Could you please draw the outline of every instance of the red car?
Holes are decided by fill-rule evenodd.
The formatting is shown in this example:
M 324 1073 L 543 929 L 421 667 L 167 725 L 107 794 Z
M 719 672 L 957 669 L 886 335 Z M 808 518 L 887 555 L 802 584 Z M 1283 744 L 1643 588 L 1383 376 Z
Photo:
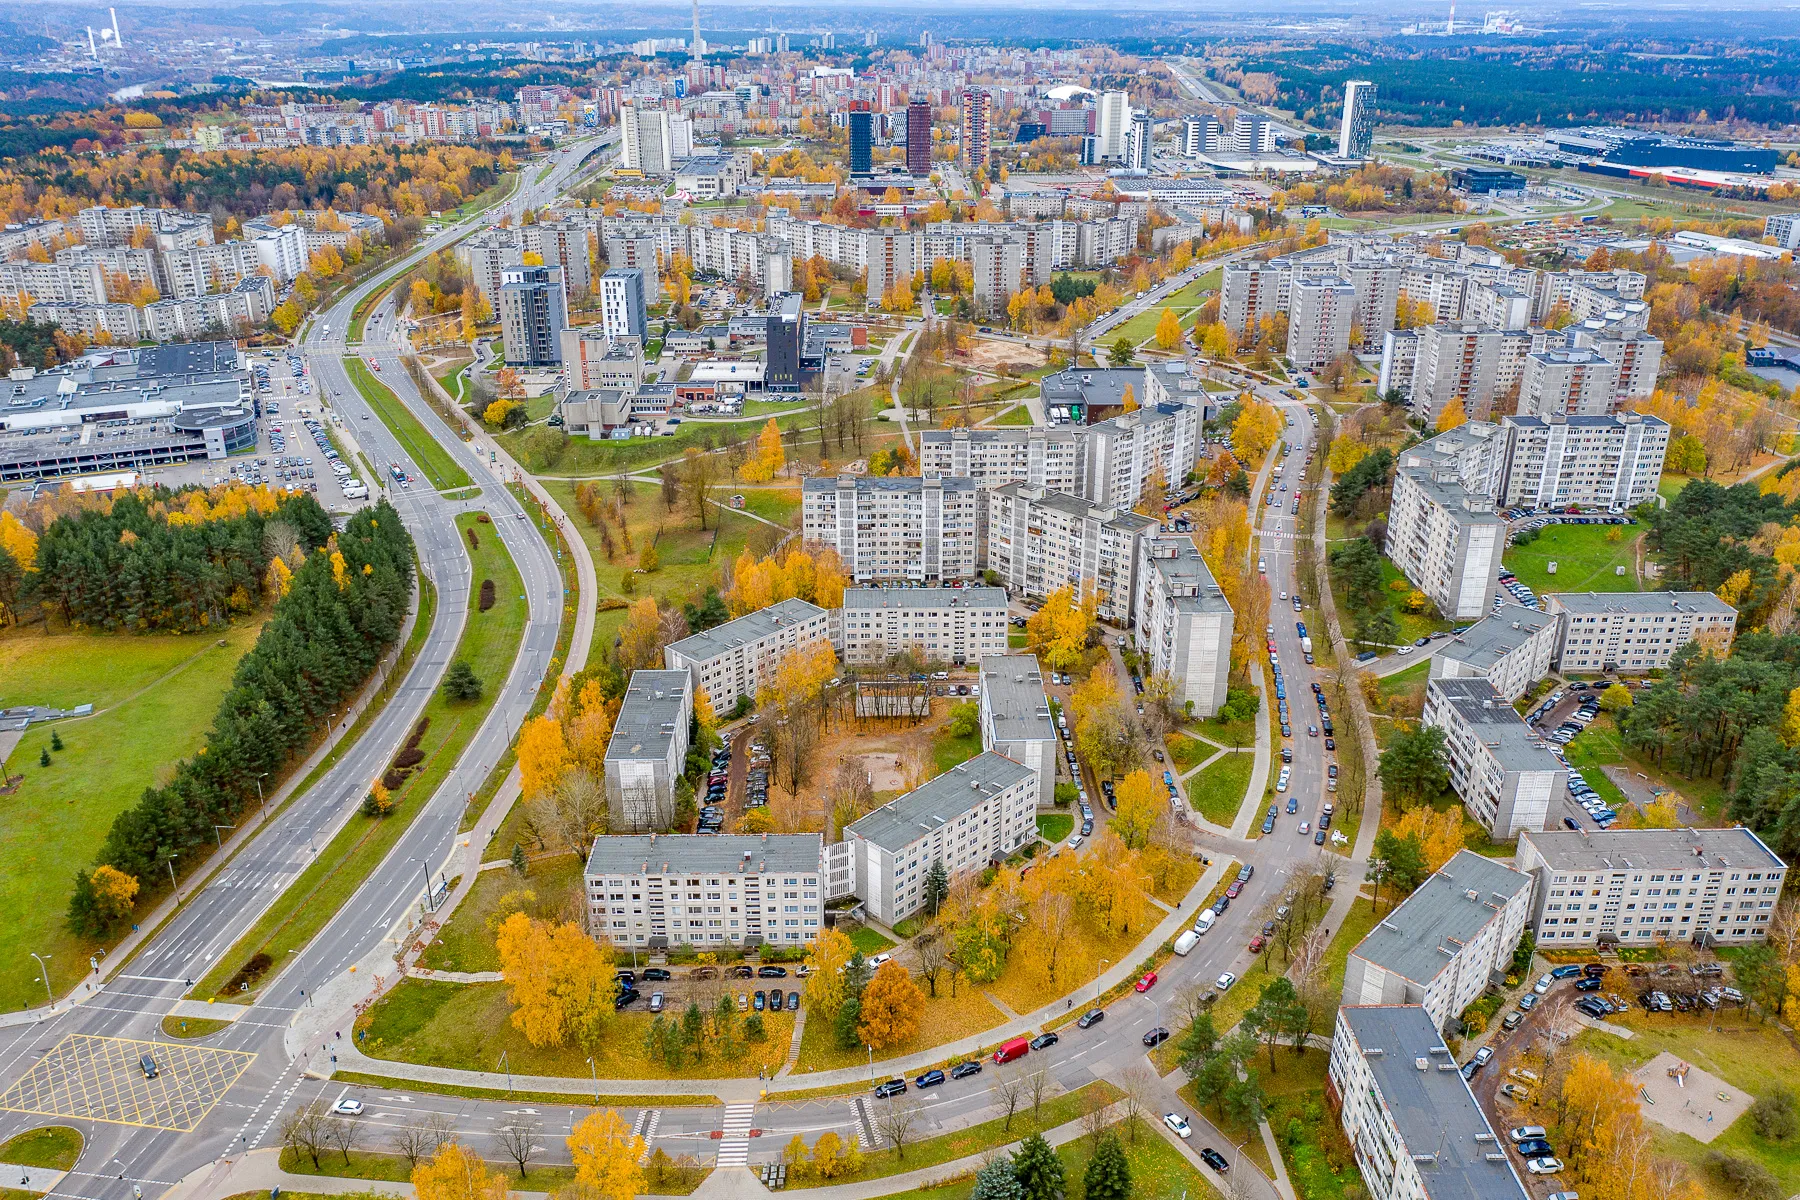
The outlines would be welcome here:
M 1228 887 L 1226 894 L 1227 898 L 1232 899 L 1236 899 L 1241 894 L 1242 888 L 1242 882 L 1234 880 Z
M 1248 945 L 1248 950 L 1252 953 L 1260 952 L 1266 943 L 1263 935 L 1257 934 L 1251 939 Z
M 1158 975 L 1154 970 L 1145 974 L 1135 985 L 1135 990 L 1140 993 L 1146 992 L 1156 984 L 1158 980 Z

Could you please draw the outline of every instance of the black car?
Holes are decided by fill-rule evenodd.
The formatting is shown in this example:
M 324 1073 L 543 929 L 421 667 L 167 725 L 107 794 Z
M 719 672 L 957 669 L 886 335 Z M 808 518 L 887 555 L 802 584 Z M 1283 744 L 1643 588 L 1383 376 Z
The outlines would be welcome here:
M 943 1071 L 938 1069 L 932 1069 L 919 1076 L 913 1081 L 918 1088 L 922 1089 L 943 1084 L 947 1077 Z
M 1579 822 L 1574 819 L 1566 816 L 1563 820 L 1565 827 L 1573 831 L 1580 832 L 1582 828 Z
M 877 1085 L 874 1090 L 875 1097 L 879 1099 L 904 1094 L 907 1090 L 907 1082 L 902 1078 L 897 1077 L 885 1081 Z
M 1085 1013 L 1077 1022 L 1078 1029 L 1087 1029 L 1103 1021 L 1106 1013 L 1101 1009 L 1092 1009 Z
M 1575 981 L 1575 990 L 1579 992 L 1591 992 L 1598 991 L 1604 985 L 1601 979 L 1590 977 L 1585 977 Z
M 1325 830 L 1320 828 L 1315 830 L 1313 838 L 1315 845 L 1324 845 L 1326 838 Z
M 1329 751 L 1335 751 L 1335 742 L 1334 737 L 1328 735 L 1325 739 L 1325 748 Z
M 1205 1163 L 1217 1172 L 1224 1173 L 1229 1169 L 1229 1165 L 1224 1157 L 1217 1151 L 1210 1147 L 1205 1147 L 1200 1151 L 1200 1156 Z
M 1221 915 L 1225 912 L 1229 905 L 1229 897 L 1221 895 L 1211 908 L 1215 915 Z
M 641 993 L 635 990 L 626 990 L 620 992 L 615 1000 L 615 1011 L 621 1011 L 637 1001 L 640 997 Z
M 666 969 L 658 968 L 649 968 L 642 972 L 642 979 L 649 981 L 667 981 L 673 978 L 672 973 Z
M 982 1063 L 978 1060 L 969 1060 L 954 1066 L 949 1074 L 951 1079 L 960 1079 L 979 1074 L 982 1070 Z
M 784 1003 L 784 992 L 780 989 L 771 989 L 768 994 L 768 1003 L 769 1011 L 774 1012 L 780 1012 Z
M 1588 997 L 1576 1003 L 1575 1008 L 1579 1011 L 1595 1019 L 1602 1018 L 1610 1013 L 1610 1008 L 1594 998 Z
M 788 974 L 786 967 L 765 965 L 758 968 L 757 976 L 761 978 L 785 978 Z
M 1144 1034 L 1141 1042 L 1147 1047 L 1155 1047 L 1170 1037 L 1172 1033 L 1165 1027 L 1156 1027 Z
M 1533 1138 L 1515 1144 L 1516 1151 L 1528 1160 L 1534 1158 L 1551 1155 L 1553 1151 L 1551 1144 L 1542 1138 Z
M 1059 1043 L 1060 1037 L 1054 1032 L 1046 1032 L 1033 1039 L 1030 1043 L 1031 1050 L 1040 1051 Z
M 1093 824 L 1092 820 L 1084 820 L 1081 827 L 1081 833 L 1083 837 L 1091 836 L 1093 829 Z

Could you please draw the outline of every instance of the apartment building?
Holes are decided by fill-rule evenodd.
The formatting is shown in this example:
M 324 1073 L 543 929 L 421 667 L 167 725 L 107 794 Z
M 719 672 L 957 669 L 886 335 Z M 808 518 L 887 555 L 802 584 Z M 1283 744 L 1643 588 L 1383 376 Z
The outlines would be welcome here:
M 1099 618 L 1121 627 L 1130 624 L 1137 587 L 1138 540 L 1157 527 L 1156 521 L 1135 513 L 1016 482 L 988 491 L 987 568 L 996 572 L 1012 594 L 1042 597 L 1067 584 L 1080 596 L 1097 594 Z
M 1280 260 L 1260 261 L 1230 261 L 1222 267 L 1220 320 L 1240 339 L 1264 320 L 1287 310 L 1291 275 L 1288 266 Z
M 1511 603 L 1503 603 L 1488 615 L 1441 645 L 1430 660 L 1429 678 L 1462 679 L 1485 679 L 1509 705 L 1526 693 L 1538 680 L 1549 674 L 1560 637 L 1561 622 L 1559 617 Z
M 1331 1046 L 1326 1095 L 1350 1144 L 1369 1200 L 1527 1200 L 1529 1194 L 1510 1156 L 1487 1119 L 1433 1021 L 1420 1005 L 1349 1005 L 1338 1010 Z
M 1380 1005 L 1419 1005 L 1439 1032 L 1504 975 L 1529 920 L 1532 877 L 1468 850 L 1460 850 L 1385 918 L 1349 953 L 1341 1000 L 1345 1006 Z
M 695 686 L 690 671 L 675 669 L 634 671 L 621 703 L 605 756 L 605 781 L 609 810 L 609 828 L 620 831 L 645 832 L 669 830 L 675 819 L 675 784 L 681 773 L 688 748 Z
M 1348 352 L 1352 327 L 1358 316 L 1357 292 L 1352 282 L 1337 276 L 1294 279 L 1292 286 L 1286 352 L 1296 367 L 1311 370 L 1320 369 Z
M 1151 536 L 1141 538 L 1134 640 L 1140 651 L 1149 653 L 1153 671 L 1167 676 L 1175 683 L 1175 701 L 1195 717 L 1213 717 L 1226 702 L 1234 613 L 1191 538 L 1187 535 Z
M 1081 495 L 1095 503 L 1129 509 L 1145 498 L 1160 506 L 1162 495 L 1146 495 L 1160 477 L 1163 488 L 1180 488 L 1197 461 L 1202 444 L 1206 405 L 1202 394 L 1178 393 L 1173 399 L 1141 400 L 1139 409 L 1085 428 L 1081 441 Z M 1167 397 L 1168 390 L 1155 369 L 1145 370 L 1146 390 L 1159 390 Z
M 646 175 L 671 175 L 677 161 L 691 156 L 693 151 L 693 126 L 691 118 L 659 107 L 651 108 L 628 102 L 620 110 L 621 171 Z
M 831 640 L 831 620 L 827 610 L 792 597 L 676 642 L 665 648 L 665 666 L 671 670 L 685 670 L 692 676 L 695 687 L 704 689 L 718 712 L 731 708 L 740 696 L 754 699 L 763 683 L 771 678 L 782 657 L 795 650 Z
M 1785 249 L 1800 249 L 1800 212 L 1775 214 L 1766 218 L 1764 236 L 1773 239 L 1776 245 Z
M 1504 417 L 1500 427 L 1506 443 L 1495 466 L 1493 495 L 1502 507 L 1564 508 L 1569 505 L 1630 509 L 1656 496 L 1670 438 L 1670 426 L 1659 417 L 1623 413 L 1603 416 Z
M 981 691 L 979 707 L 983 749 L 1003 755 L 1029 768 L 1036 776 L 1036 804 L 1047 807 L 1054 799 L 1057 755 L 1057 737 L 1039 663 L 1034 654 L 1006 654 L 1003 650 L 981 657 L 979 675 Z
M 560 268 L 547 266 L 522 266 L 503 269 L 498 308 L 506 364 L 533 367 L 555 366 L 560 363 L 560 331 L 568 326 L 566 297 Z
M 1023 245 L 1020 240 L 1003 237 L 979 238 L 972 243 L 970 256 L 972 271 L 974 305 L 977 310 L 990 315 L 1004 316 L 1010 296 L 1020 289 L 1025 262 Z
M 1070 426 L 1047 427 L 1017 426 L 976 429 L 965 427 L 943 430 L 924 430 L 919 433 L 919 465 L 921 474 L 968 478 L 983 490 L 1015 481 L 1064 493 L 1078 494 L 1084 431 Z
M 993 97 L 987 90 L 980 88 L 966 88 L 961 95 L 962 117 L 962 153 L 965 167 L 972 173 L 982 171 L 989 165 L 993 110 Z
M 1386 552 L 1412 583 L 1429 597 L 1446 620 L 1472 620 L 1485 615 L 1496 584 L 1507 526 L 1488 497 L 1464 487 L 1454 456 L 1432 452 L 1436 439 L 1402 453 L 1395 469 Z
M 856 893 L 876 920 L 889 926 L 919 911 L 926 903 L 925 882 L 933 863 L 941 860 L 952 879 L 984 869 L 991 861 L 1007 856 L 1036 836 L 1035 811 L 1038 801 L 1038 775 L 1033 769 L 994 751 L 986 751 L 867 814 L 844 829 L 843 836 L 853 867 Z
M 1600 416 L 1611 412 L 1618 389 L 1619 366 L 1590 348 L 1555 348 L 1531 353 L 1527 356 L 1523 373 L 1518 410 L 1521 415 L 1546 417 L 1555 416 Z
M 1662 340 L 1640 329 L 1627 328 L 1603 316 L 1566 329 L 1565 336 L 1570 347 L 1591 349 L 1613 364 L 1616 371 L 1616 389 L 1613 404 L 1614 410 L 1630 401 L 1650 397 L 1656 389 L 1663 349 Z
M 1428 679 L 1422 722 L 1444 730 L 1446 759 L 1451 783 L 1470 815 L 1488 831 L 1492 841 L 1509 841 L 1525 830 L 1542 830 L 1556 821 L 1556 807 L 1568 782 L 1567 767 L 1525 723 L 1503 694 L 1486 678 L 1437 676 Z
M 1605 943 L 1636 945 L 1669 942 L 1735 945 L 1761 942 L 1766 938 L 1785 875 L 1785 863 L 1751 830 L 1742 826 L 1723 829 L 1653 829 L 1529 832 L 1520 836 L 1513 866 L 1535 880 L 1531 920 L 1539 945 L 1561 949 Z
M 1554 666 L 1563 674 L 1639 674 L 1666 667 L 1676 651 L 1691 641 L 1700 641 L 1726 651 L 1735 637 L 1736 610 L 1711 592 L 1669 592 L 1629 593 L 1552 593 L 1545 596 L 1547 613 L 1562 616 L 1562 634 Z
M 852 579 L 920 583 L 968 579 L 978 569 L 978 488 L 967 478 L 846 476 L 808 478 L 803 485 L 802 538 L 834 547 Z
M 1507 395 L 1520 378 L 1526 357 L 1533 348 L 1534 335 L 1528 331 L 1499 329 L 1468 322 L 1443 322 L 1418 329 L 1415 339 L 1398 338 L 1384 342 L 1383 377 L 1405 374 L 1412 383 L 1406 396 L 1411 414 L 1432 427 L 1445 407 L 1459 400 L 1470 418 L 1485 418 L 1498 398 Z M 1409 367 L 1387 362 L 1386 353 L 1415 356 Z
M 598 325 L 564 328 L 559 333 L 564 376 L 572 393 L 594 389 L 614 389 L 634 393 L 645 380 L 643 343 L 639 338 L 626 337 L 614 340 Z
M 644 272 L 641 268 L 620 267 L 607 270 L 601 277 L 600 295 L 602 312 L 602 328 L 607 337 L 644 339 L 647 335 L 646 298 L 644 284 Z
M 823 900 L 822 836 L 818 834 L 708 835 L 603 835 L 597 838 L 584 871 L 591 935 L 621 948 L 658 951 L 679 947 L 715 949 L 725 946 L 802 946 L 819 935 Z
M 1345 265 L 1344 277 L 1355 289 L 1356 301 L 1353 326 L 1361 332 L 1361 340 L 1353 349 L 1360 353 L 1372 352 L 1381 347 L 1385 334 L 1394 327 L 1397 305 L 1405 268 L 1397 263 L 1386 261 L 1353 261 Z
M 1003 588 L 890 587 L 886 588 L 849 588 L 844 591 L 839 647 L 846 663 L 855 666 L 880 665 L 899 652 L 911 650 L 924 662 L 966 665 L 989 655 L 1003 654 L 1007 646 L 1007 597 Z

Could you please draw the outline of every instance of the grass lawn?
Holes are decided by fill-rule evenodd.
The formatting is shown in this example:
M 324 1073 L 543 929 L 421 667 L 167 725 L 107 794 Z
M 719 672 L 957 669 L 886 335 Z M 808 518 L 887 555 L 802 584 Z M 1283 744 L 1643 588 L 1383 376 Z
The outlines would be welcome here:
M 200 1000 L 218 995 L 218 988 L 259 950 L 280 963 L 289 949 L 302 946 L 334 917 L 373 868 L 384 857 L 453 768 L 494 703 L 517 653 L 529 610 L 519 573 L 492 525 L 481 523 L 479 513 L 462 513 L 455 518 L 466 549 L 470 529 L 476 530 L 479 546 L 471 552 L 472 570 L 468 619 L 452 660 L 465 659 L 485 685 L 482 697 L 472 702 L 453 702 L 437 690 L 422 710 L 430 725 L 419 746 L 426 758 L 393 796 L 396 807 L 386 819 L 355 815 L 260 919 L 197 985 L 190 995 Z M 493 580 L 497 601 L 485 614 L 478 611 L 481 583 Z M 254 992 L 219 998 L 249 1001 Z
M 520 1101 L 550 1104 L 569 1104 L 572 1093 L 531 1091 L 516 1088 L 509 1091 L 498 1088 L 468 1087 L 427 1081 L 405 1080 L 359 1072 L 337 1071 L 331 1077 L 338 1082 L 391 1089 L 396 1091 L 419 1092 L 475 1099 Z M 601 1094 L 596 1102 L 600 1105 L 614 1107 L 705 1107 L 720 1104 L 718 1096 L 694 1092 L 657 1095 L 633 1093 L 620 1095 Z M 593 1102 L 593 1092 L 584 1093 L 587 1102 Z
M 1376 925 L 1391 907 L 1394 898 L 1385 895 L 1381 898 L 1379 911 L 1373 909 L 1367 892 L 1358 891 L 1358 898 L 1351 906 L 1341 926 L 1334 932 L 1326 954 L 1320 995 L 1337 996 L 1341 994 L 1349 954 Z M 1330 1035 L 1335 1025 L 1336 1006 L 1328 1006 L 1313 1014 L 1313 1032 Z M 1355 886 L 1351 879 L 1341 879 L 1337 886 Z
M 571 902 L 578 904 L 582 899 L 584 863 L 579 855 L 566 854 L 531 862 L 523 879 L 509 866 L 481 872 L 474 885 L 421 956 L 420 965 L 435 970 L 467 972 L 500 970 L 500 965 L 488 920 L 495 914 L 503 897 L 524 889 L 535 895 L 535 902 L 528 906 L 531 913 L 546 917 L 563 912 Z
M 232 1025 L 230 1021 L 206 1018 L 179 1017 L 172 1014 L 163 1017 L 161 1025 L 164 1034 L 170 1037 L 185 1039 L 193 1039 L 205 1037 L 222 1031 Z
M 1211 1182 L 1159 1134 L 1148 1119 L 1139 1118 L 1110 1127 L 1121 1139 L 1130 1172 L 1133 1196 L 1173 1200 L 1177 1196 L 1203 1197 L 1211 1194 Z M 1068 1196 L 1079 1195 L 1093 1145 L 1083 1136 L 1055 1148 L 1063 1168 Z M 935 1187 L 895 1194 L 887 1200 L 965 1200 L 973 1192 L 974 1180 L 970 1178 Z
M 1027 649 L 1029 640 L 1027 634 L 1008 634 L 1008 649 Z
M 0 1162 L 16 1165 L 66 1171 L 74 1165 L 85 1143 L 82 1134 L 69 1126 L 51 1125 L 23 1132 L 0 1144 Z
M 866 926 L 858 926 L 849 935 L 853 947 L 868 957 L 881 953 L 893 947 L 895 943 L 880 933 Z
M 1102 339 L 1108 348 L 1121 337 L 1129 338 L 1135 346 L 1153 338 L 1165 308 L 1173 308 L 1184 329 L 1191 324 L 1187 307 L 1164 302 L 1143 313 L 1138 314 L 1105 335 Z
M 1165 735 L 1164 742 L 1170 761 L 1177 770 L 1182 771 L 1189 769 L 1215 752 L 1213 748 L 1191 738 L 1178 733 Z
M 1027 426 L 1034 424 L 1029 407 L 1023 404 L 1019 404 L 1003 413 L 990 424 L 1002 426 Z
M 1190 727 L 1196 735 L 1225 747 L 1240 748 L 1254 747 L 1255 742 L 1256 722 L 1262 718 L 1260 714 L 1250 719 L 1232 722 L 1223 722 L 1215 717 L 1195 723 Z
M 6 769 L 24 780 L 11 795 L 0 796 L 0 856 L 9 866 L 0 879 L 0 958 L 15 965 L 0 975 L 0 1009 L 14 1010 L 45 1002 L 44 983 L 29 952 L 48 957 L 51 987 L 60 995 L 86 975 L 87 959 L 108 943 L 79 937 L 65 927 L 64 917 L 75 871 L 88 867 L 117 815 L 137 802 L 147 786 L 167 781 L 177 761 L 198 751 L 241 657 L 256 643 L 263 617 L 196 635 L 66 634 L 14 629 L 0 637 L 0 689 L 5 704 L 41 704 L 67 708 L 95 702 L 97 715 L 30 728 L 8 759 Z M 40 767 L 39 756 L 55 731 L 65 748 L 52 754 L 52 767 Z
M 1346 1186 L 1362 1184 L 1353 1153 L 1337 1121 L 1330 1118 L 1323 1099 L 1330 1052 L 1313 1048 L 1298 1056 L 1288 1048 L 1276 1050 L 1278 1072 L 1270 1075 L 1266 1051 L 1259 1062 L 1259 1075 L 1267 1095 L 1267 1117 L 1300 1200 L 1343 1200 Z
M 1628 803 L 1623 792 L 1601 768 L 1606 765 L 1618 765 L 1624 762 L 1623 744 L 1611 716 L 1603 713 L 1564 747 L 1571 767 L 1580 771 L 1581 776 L 1615 812 L 1625 813 Z
M 1399 641 L 1403 643 L 1431 633 L 1448 631 L 1456 627 L 1458 623 L 1439 619 L 1430 615 L 1413 614 L 1405 611 L 1403 604 L 1412 587 L 1408 581 L 1406 591 L 1395 591 L 1390 585 L 1397 581 L 1405 581 L 1405 575 L 1385 556 L 1381 559 L 1384 594 L 1388 598 L 1400 631 Z M 1339 580 L 1334 574 L 1333 581 L 1333 598 L 1346 593 Z M 1347 633 L 1353 628 L 1354 623 L 1346 618 L 1344 624 Z
M 963 981 L 958 984 L 956 996 L 951 996 L 947 976 L 940 978 L 937 997 L 931 997 L 923 977 L 915 977 L 915 981 L 928 998 L 915 1038 L 876 1050 L 875 1063 L 920 1052 L 999 1026 L 1007 1018 L 983 995 L 982 990 Z M 814 1018 L 805 1022 L 800 1053 L 792 1074 L 797 1075 L 868 1064 L 868 1052 L 862 1042 L 847 1050 L 840 1045 L 832 1022 Z
M 1213 823 L 1227 827 L 1231 825 L 1245 800 L 1254 765 L 1254 755 L 1249 753 L 1236 753 L 1226 755 L 1188 780 L 1186 785 L 1190 802 L 1199 813 Z
M 1431 660 L 1422 660 L 1414 665 L 1379 680 L 1378 687 L 1387 711 L 1398 715 L 1415 716 L 1422 712 Z
M 941 728 L 930 747 L 937 772 L 942 773 L 972 758 L 983 751 L 979 732 L 966 736 L 954 736 L 947 727 Z
M 439 490 L 469 486 L 471 481 L 465 470 L 452 459 L 448 451 L 426 432 L 422 424 L 388 387 L 371 372 L 360 357 L 346 357 L 343 364 L 351 380 L 380 419 L 386 424 L 433 487 Z
M 406 978 L 356 1021 L 358 1031 L 368 1030 L 363 1050 L 372 1057 L 469 1070 L 493 1071 L 503 1051 L 515 1076 L 553 1076 L 571 1078 L 589 1075 L 588 1052 L 576 1045 L 533 1047 L 512 1023 L 506 984 L 456 984 Z M 615 1014 L 592 1056 L 599 1079 L 738 1078 L 764 1067 L 772 1074 L 785 1060 L 794 1025 L 793 1014 L 763 1015 L 768 1037 L 728 1055 L 709 1054 L 702 1062 L 689 1061 L 676 1071 L 646 1052 L 646 1036 L 654 1019 L 645 1011 Z
M 1068 839 L 1074 826 L 1073 814 L 1057 812 L 1039 812 L 1036 817 L 1038 831 L 1043 838 L 1054 845 Z
M 1639 590 L 1635 572 L 1635 543 L 1642 530 L 1634 526 L 1596 526 L 1552 525 L 1540 530 L 1537 539 L 1524 546 L 1507 547 L 1503 563 L 1536 592 L 1627 592 Z M 1552 561 L 1558 565 L 1554 575 L 1548 569 Z M 1607 541 L 1610 534 L 1620 534 L 1618 541 Z M 1620 566 L 1626 571 L 1622 576 L 1615 572 Z
M 1673 501 L 1687 485 L 1693 481 L 1693 477 L 1664 474 L 1658 485 L 1658 492 L 1665 500 Z

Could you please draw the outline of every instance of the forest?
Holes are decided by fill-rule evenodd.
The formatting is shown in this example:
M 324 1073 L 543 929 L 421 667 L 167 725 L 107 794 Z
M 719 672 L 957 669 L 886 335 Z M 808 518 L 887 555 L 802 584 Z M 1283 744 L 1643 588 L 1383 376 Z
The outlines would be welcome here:
M 343 531 L 319 540 L 296 541 L 281 562 L 282 592 L 257 642 L 239 664 L 232 686 L 218 708 L 202 752 L 179 763 L 167 785 L 147 788 L 137 805 L 119 814 L 98 855 L 94 869 L 78 872 L 69 911 L 70 925 L 80 932 L 99 932 L 128 918 L 138 889 L 155 890 L 166 859 L 177 857 L 182 873 L 196 868 L 207 856 L 202 848 L 213 840 L 213 825 L 230 825 L 258 797 L 254 782 L 266 773 L 278 779 L 285 766 L 318 735 L 322 724 L 367 678 L 402 629 L 413 580 L 413 543 L 397 513 L 385 502 L 352 515 Z

